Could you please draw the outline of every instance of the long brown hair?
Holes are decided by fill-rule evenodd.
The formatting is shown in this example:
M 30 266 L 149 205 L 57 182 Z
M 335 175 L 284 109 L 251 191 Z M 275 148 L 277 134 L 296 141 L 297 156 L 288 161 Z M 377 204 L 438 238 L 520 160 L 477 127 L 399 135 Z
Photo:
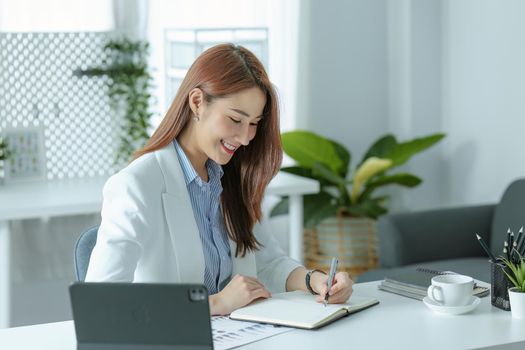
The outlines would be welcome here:
M 277 96 L 262 64 L 253 53 L 243 47 L 230 44 L 222 44 L 213 47 L 202 53 L 191 66 L 163 120 L 145 146 L 134 154 L 134 159 L 167 146 L 179 135 L 191 118 L 192 114 L 189 103 L 189 92 L 195 88 L 200 88 L 204 93 L 207 102 L 236 93 L 248 88 L 257 87 L 266 95 L 266 104 L 263 111 L 263 117 L 258 123 L 256 135 L 247 147 L 242 147 L 236 151 L 234 156 L 223 168 L 224 174 L 221 180 L 223 188 L 221 198 L 222 210 L 229 236 L 237 245 L 235 256 L 244 256 L 246 252 L 259 249 L 259 244 L 253 233 L 254 224 L 261 219 L 261 204 L 266 186 L 278 171 L 282 160 L 282 151 L 279 128 L 279 114 Z

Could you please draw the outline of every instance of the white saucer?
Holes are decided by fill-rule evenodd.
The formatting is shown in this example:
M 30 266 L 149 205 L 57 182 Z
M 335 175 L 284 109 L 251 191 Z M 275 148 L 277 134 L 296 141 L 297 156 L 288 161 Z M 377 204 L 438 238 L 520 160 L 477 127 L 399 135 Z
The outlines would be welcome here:
M 471 301 L 469 304 L 462 306 L 444 306 L 439 304 L 432 300 L 427 296 L 423 298 L 424 304 L 430 309 L 435 312 L 442 314 L 457 315 L 466 313 L 471 311 L 475 309 L 480 303 L 480 298 L 473 295 Z

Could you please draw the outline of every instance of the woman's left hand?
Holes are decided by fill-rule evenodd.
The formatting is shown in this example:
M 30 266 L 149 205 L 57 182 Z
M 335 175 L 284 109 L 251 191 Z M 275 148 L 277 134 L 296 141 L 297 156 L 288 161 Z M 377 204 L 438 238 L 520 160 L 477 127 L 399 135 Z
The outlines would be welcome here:
M 328 276 L 318 272 L 314 272 L 312 275 L 312 288 L 319 294 L 316 299 L 317 302 L 323 302 L 325 298 L 326 293 L 329 292 L 328 302 L 329 303 L 334 304 L 345 303 L 350 297 L 353 291 L 353 281 L 346 272 L 339 272 L 335 274 L 334 280 L 329 291 L 327 285 Z

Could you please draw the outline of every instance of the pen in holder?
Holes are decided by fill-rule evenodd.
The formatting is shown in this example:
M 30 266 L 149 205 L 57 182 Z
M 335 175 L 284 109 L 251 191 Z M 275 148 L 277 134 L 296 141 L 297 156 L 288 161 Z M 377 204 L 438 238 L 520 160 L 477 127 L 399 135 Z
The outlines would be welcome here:
M 508 311 L 510 310 L 510 304 L 508 290 L 509 288 L 513 287 L 513 286 L 503 271 L 503 269 L 509 273 L 511 272 L 508 267 L 503 264 L 501 260 L 497 259 L 496 262 L 490 259 L 491 265 L 491 304 L 501 309 Z

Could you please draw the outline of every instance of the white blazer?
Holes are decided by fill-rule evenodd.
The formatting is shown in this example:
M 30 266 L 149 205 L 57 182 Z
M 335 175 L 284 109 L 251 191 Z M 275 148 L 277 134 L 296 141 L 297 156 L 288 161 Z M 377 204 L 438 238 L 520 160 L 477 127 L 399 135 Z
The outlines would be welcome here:
M 164 148 L 142 156 L 125 168 L 107 180 L 103 190 L 102 222 L 98 231 L 97 241 L 92 253 L 85 282 L 113 281 L 111 282 L 203 283 L 205 266 L 202 246 L 191 203 L 174 145 L 171 143 Z M 290 272 L 301 265 L 297 262 L 286 256 L 274 238 L 259 224 L 254 230 L 256 237 L 263 247 L 255 253 L 247 253 L 244 258 L 234 257 L 236 244 L 230 240 L 230 245 L 233 262 L 233 270 L 232 275 L 239 274 L 258 277 L 272 293 L 285 291 L 285 284 Z

